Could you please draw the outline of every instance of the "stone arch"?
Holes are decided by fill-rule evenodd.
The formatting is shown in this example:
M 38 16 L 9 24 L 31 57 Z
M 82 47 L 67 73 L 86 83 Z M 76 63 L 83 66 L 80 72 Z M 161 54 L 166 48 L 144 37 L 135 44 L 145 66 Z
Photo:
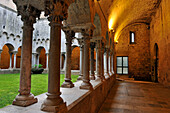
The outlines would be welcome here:
M 124 30 L 129 27 L 135 25 L 143 24 L 148 25 L 148 30 L 149 28 L 149 23 L 145 22 L 133 22 L 128 24 L 123 28 L 121 30 L 117 35 L 115 34 L 117 36 L 113 36 L 117 38 L 113 40 L 115 41 L 119 41 L 118 40 Z
M 10 43 L 9 43 L 4 44 L 8 47 L 9 51 L 11 51 L 15 50 L 14 46 Z
M 80 62 L 79 64 L 80 54 L 80 48 L 78 46 L 74 46 L 73 50 L 72 48 L 71 62 L 71 70 L 79 70 L 79 66 Z
M 6 32 L 1 33 L 7 37 L 8 35 L 8 33 Z
M 39 59 L 38 62 L 39 60 L 38 64 L 42 64 L 43 68 L 46 68 L 46 51 L 44 47 L 41 46 L 37 48 L 36 51 L 39 55 L 35 57 L 40 57 L 36 59 Z
M 2 49 L 3 50 L 1 54 L 1 59 L 0 68 L 3 69 L 8 69 L 9 68 L 10 60 L 10 56 L 9 52 L 14 50 L 14 49 L 13 45 L 12 45 L 8 43 L 9 44 L 5 44 Z M 13 62 L 13 58 L 12 56 L 12 60 Z
M 16 55 L 16 68 L 20 68 L 21 58 L 21 45 L 18 49 L 18 51 Z
M 68 11 L 68 16 L 67 21 L 66 23 L 70 25 L 82 24 L 91 23 L 93 19 L 94 8 L 91 7 L 95 4 L 91 1 L 93 0 L 77 0 L 69 6 Z M 77 16 L 78 15 L 80 16 Z

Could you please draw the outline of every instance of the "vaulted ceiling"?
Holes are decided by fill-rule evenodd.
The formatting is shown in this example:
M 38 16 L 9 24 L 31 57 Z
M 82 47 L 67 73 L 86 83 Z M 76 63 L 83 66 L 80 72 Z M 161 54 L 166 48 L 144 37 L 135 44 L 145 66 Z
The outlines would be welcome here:
M 83 24 L 91 22 L 92 22 L 93 24 L 94 20 L 95 10 L 101 10 L 102 14 L 103 17 L 104 15 L 105 20 L 99 19 L 101 22 L 101 27 L 102 25 L 102 24 L 108 24 L 109 29 L 114 31 L 115 37 L 114 35 L 115 41 L 116 41 L 124 28 L 131 24 L 136 23 L 145 23 L 149 25 L 152 15 L 154 15 L 157 7 L 158 7 L 161 1 L 162 0 L 75 0 L 75 2 L 71 4 L 68 11 L 68 15 L 67 24 L 74 25 L 79 24 Z M 44 10 L 45 2 L 45 0 L 12 0 L 15 1 L 19 1 L 16 3 L 21 4 L 26 4 L 28 3 L 37 8 L 40 10 Z M 97 8 L 99 9 L 95 9 L 96 4 L 99 6 L 101 6 Z M 69 0 L 65 0 L 68 1 L 70 1 Z M 98 15 L 101 16 L 101 14 Z
M 144 23 L 149 24 L 151 20 L 152 15 L 154 15 L 156 10 L 156 9 L 160 3 L 161 0 L 100 0 L 99 3 L 103 11 L 106 18 L 107 18 L 108 22 L 109 29 L 113 29 L 115 32 L 115 40 L 116 42 L 118 38 L 121 33 L 122 30 L 127 26 L 134 23 Z

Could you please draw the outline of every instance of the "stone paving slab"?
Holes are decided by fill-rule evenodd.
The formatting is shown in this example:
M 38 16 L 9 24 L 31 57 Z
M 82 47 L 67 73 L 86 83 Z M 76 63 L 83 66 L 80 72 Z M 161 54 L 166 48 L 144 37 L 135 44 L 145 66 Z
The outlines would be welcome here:
M 133 81 L 117 81 L 116 85 L 112 88 L 107 98 L 101 108 L 99 112 L 100 113 L 170 113 L 170 88 L 167 88 L 160 84 L 156 83 L 147 82 Z

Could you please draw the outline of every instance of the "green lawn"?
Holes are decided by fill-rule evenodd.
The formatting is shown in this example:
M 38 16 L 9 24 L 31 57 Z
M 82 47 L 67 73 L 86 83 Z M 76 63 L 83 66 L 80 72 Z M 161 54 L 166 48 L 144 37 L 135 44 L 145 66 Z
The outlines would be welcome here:
M 0 108 L 1 108 L 8 105 L 12 104 L 12 102 L 17 94 L 18 94 L 19 86 L 19 81 L 20 77 L 19 76 L 21 75 L 17 74 L 1 74 L 0 77 Z M 48 74 L 34 74 L 33 76 L 32 74 L 31 80 L 32 78 L 31 87 L 31 93 L 35 95 L 35 96 L 43 93 L 47 92 L 48 84 Z M 75 82 L 77 80 L 78 76 L 79 75 L 72 75 L 72 82 Z M 64 81 L 64 76 L 62 73 L 60 77 L 61 78 L 60 81 L 60 86 Z

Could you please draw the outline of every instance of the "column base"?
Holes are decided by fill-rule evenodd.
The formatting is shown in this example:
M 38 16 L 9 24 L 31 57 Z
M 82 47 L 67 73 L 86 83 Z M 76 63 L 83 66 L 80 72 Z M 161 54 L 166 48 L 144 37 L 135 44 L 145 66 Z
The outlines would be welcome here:
M 109 73 L 105 73 L 104 76 L 108 76 L 109 77 L 110 76 Z
M 70 88 L 74 87 L 74 84 L 70 81 L 66 81 L 62 83 L 64 84 L 61 85 L 61 87 L 66 88 Z
M 100 81 L 99 80 L 102 82 L 105 81 L 105 77 L 101 76 L 97 76 L 96 81 Z
M 28 95 L 17 95 L 12 104 L 15 105 L 25 107 L 33 104 L 38 102 L 37 98 L 34 98 L 34 95 L 32 94 Z
M 111 76 L 113 76 L 113 73 L 111 72 L 108 74 Z
M 93 88 L 90 82 L 83 82 L 80 87 L 80 89 L 90 90 L 94 89 Z
M 95 80 L 95 76 L 94 75 L 90 75 L 90 80 Z
M 83 76 L 79 75 L 79 78 L 78 76 L 77 81 L 80 80 L 84 79 L 83 78 Z
M 48 97 L 46 98 L 41 106 L 41 110 L 44 111 L 48 112 L 63 113 L 67 113 L 67 109 L 65 101 L 64 103 L 63 100 L 60 96 L 47 94 Z

